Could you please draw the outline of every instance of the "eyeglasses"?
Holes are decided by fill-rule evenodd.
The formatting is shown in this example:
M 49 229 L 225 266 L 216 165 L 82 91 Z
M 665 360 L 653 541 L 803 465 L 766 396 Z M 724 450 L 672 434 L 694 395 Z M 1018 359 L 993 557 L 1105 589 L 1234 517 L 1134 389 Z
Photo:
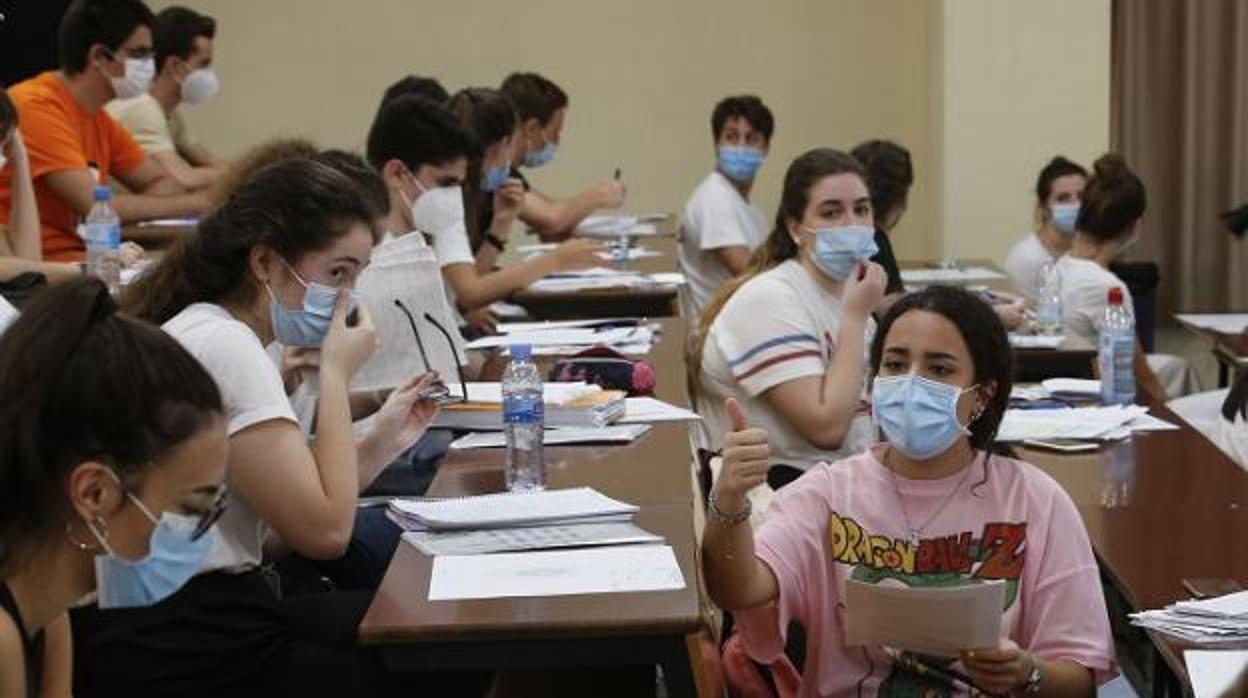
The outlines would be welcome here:
M 441 333 L 450 349 L 463 395 L 453 395 L 445 384 L 441 381 L 427 389 L 421 397 L 437 401 L 440 405 L 469 402 L 467 382 L 462 370 L 462 364 L 456 351 L 455 344 L 449 332 L 426 311 L 422 317 Z M 407 318 L 422 360 L 427 370 L 434 371 L 433 367 L 418 329 L 414 315 L 400 299 L 395 299 L 394 303 L 403 312 Z
M 207 510 L 199 515 L 199 520 L 191 536 L 191 541 L 196 541 L 206 534 L 225 512 L 228 506 L 228 490 L 224 482 L 217 489 Z

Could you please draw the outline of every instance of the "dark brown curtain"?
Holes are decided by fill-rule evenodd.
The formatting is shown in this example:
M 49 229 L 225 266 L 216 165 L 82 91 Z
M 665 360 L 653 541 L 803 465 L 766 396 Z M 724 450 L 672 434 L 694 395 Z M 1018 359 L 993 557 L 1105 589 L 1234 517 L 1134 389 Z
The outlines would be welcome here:
M 1113 0 L 1111 102 L 1111 145 L 1145 181 L 1150 199 L 1142 239 L 1131 259 L 1157 261 L 1162 277 L 1158 300 L 1161 309 L 1168 311 L 1248 310 L 1248 241 L 1240 242 L 1228 233 L 1217 214 L 1248 201 L 1248 0 Z

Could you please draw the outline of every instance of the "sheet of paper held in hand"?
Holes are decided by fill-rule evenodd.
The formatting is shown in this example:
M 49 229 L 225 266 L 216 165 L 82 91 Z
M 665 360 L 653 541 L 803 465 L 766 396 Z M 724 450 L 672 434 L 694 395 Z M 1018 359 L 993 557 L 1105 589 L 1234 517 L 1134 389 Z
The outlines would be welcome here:
M 1004 580 L 993 580 L 953 587 L 923 588 L 867 583 L 851 579 L 846 586 L 847 645 L 855 646 L 879 644 L 898 649 L 945 657 L 955 657 L 960 650 L 996 647 L 1000 636 L 1005 587 Z
M 666 545 L 626 545 L 613 547 L 496 554 L 434 557 L 429 590 L 429 601 L 515 597 L 551 596 L 683 589 L 686 585 L 672 549 Z

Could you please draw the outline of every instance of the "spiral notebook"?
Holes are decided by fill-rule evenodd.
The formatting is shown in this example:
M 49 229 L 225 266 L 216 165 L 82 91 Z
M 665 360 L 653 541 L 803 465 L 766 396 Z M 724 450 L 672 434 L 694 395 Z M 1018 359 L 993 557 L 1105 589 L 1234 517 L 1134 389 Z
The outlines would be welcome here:
M 640 507 L 613 499 L 590 487 L 515 493 L 508 492 L 439 500 L 414 500 L 396 499 L 391 501 L 390 508 L 396 515 L 433 530 L 483 529 L 567 522 L 591 522 L 601 520 L 618 520 L 622 517 L 631 517 Z

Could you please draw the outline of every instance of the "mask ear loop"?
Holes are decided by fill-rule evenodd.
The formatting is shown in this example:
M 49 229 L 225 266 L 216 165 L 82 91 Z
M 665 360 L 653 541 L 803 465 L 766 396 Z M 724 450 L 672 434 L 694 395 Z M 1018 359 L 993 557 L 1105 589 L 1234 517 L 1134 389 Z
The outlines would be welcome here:
M 107 524 L 102 517 L 96 516 L 94 522 L 83 522 L 96 540 L 96 544 L 87 543 L 76 538 L 74 531 L 74 526 L 72 522 L 66 522 L 66 536 L 71 545 L 83 552 L 95 553 L 102 550 L 111 555 L 113 551 L 107 542 L 108 532 Z
M 983 414 L 986 410 L 986 405 L 980 403 L 965 425 L 959 424 L 959 426 L 964 435 L 970 436 L 970 426 L 974 424 Z M 967 388 L 961 390 L 958 397 L 960 398 L 962 394 L 973 392 L 977 393 L 980 388 L 980 384 L 976 384 Z M 955 401 L 955 416 L 956 414 L 956 399 Z

